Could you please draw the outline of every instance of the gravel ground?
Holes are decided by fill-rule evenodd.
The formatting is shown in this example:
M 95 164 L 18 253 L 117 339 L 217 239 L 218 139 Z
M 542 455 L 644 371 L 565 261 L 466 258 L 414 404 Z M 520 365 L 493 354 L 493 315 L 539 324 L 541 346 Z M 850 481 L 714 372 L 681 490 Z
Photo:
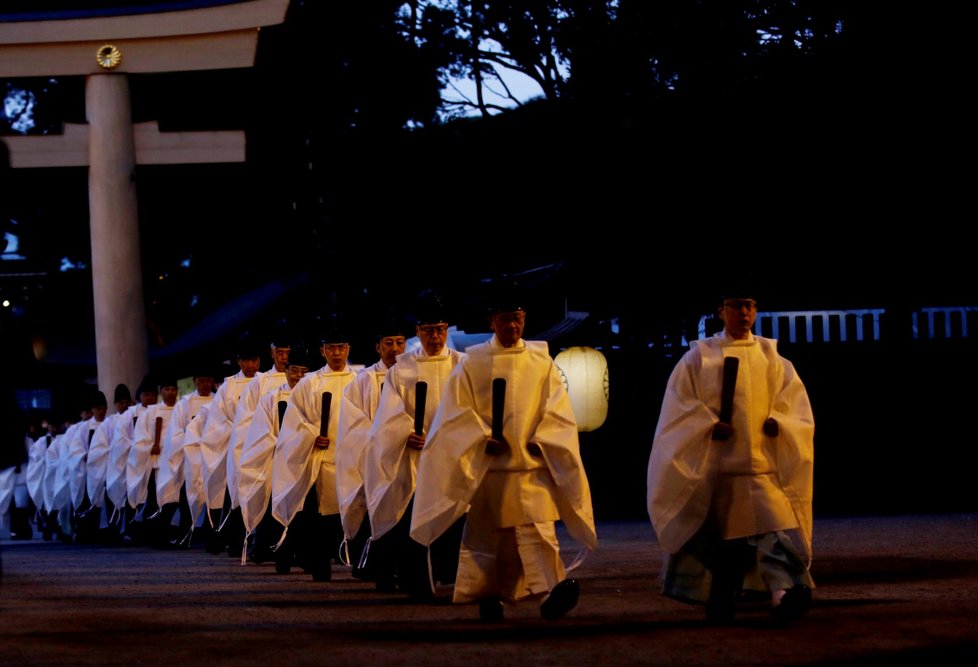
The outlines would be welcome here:
M 701 609 L 663 598 L 656 587 L 662 554 L 648 523 L 640 522 L 598 523 L 599 547 L 575 573 L 581 584 L 581 602 L 566 618 L 556 622 L 543 621 L 532 601 L 507 607 L 503 623 L 480 624 L 475 606 L 444 603 L 413 604 L 398 594 L 382 594 L 350 575 L 349 568 L 337 567 L 331 583 L 315 583 L 305 574 L 276 575 L 272 565 L 241 565 L 239 560 L 207 554 L 201 546 L 178 552 L 41 542 L 2 541 L 3 579 L 0 589 L 0 664 L 5 665 L 333 665 L 611 665 L 656 664 L 683 665 L 888 664 L 899 659 L 961 663 L 978 659 L 978 515 L 816 518 L 813 609 L 788 628 L 773 627 L 764 606 L 743 606 L 732 627 L 707 627 Z

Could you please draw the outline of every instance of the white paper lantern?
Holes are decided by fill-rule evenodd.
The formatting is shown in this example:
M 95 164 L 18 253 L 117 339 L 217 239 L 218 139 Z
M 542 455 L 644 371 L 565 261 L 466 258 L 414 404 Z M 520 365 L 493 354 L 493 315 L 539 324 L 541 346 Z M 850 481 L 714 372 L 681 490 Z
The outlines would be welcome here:
M 602 352 L 590 347 L 579 346 L 569 348 L 556 355 L 555 361 L 568 392 L 579 431 L 584 432 L 592 431 L 600 427 L 607 418 L 609 394 L 609 381 L 607 361 Z

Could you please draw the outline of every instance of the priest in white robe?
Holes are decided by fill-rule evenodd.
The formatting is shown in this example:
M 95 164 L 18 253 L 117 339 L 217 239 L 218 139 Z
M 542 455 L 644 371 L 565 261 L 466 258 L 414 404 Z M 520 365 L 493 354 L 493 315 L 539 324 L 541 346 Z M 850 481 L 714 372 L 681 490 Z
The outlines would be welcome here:
M 227 485 L 229 496 L 230 508 L 236 518 L 235 522 L 244 521 L 239 508 L 238 487 L 238 472 L 243 443 L 259 401 L 268 392 L 276 389 L 286 383 L 286 367 L 290 350 L 290 342 L 281 331 L 272 339 L 269 349 L 273 364 L 269 371 L 259 371 L 246 386 L 238 400 L 228 446 L 227 463 Z M 233 535 L 228 535 L 230 548 L 229 553 L 239 555 L 248 529 L 239 523 Z M 236 543 L 232 542 L 235 537 L 239 538 Z
M 241 543 L 240 512 L 231 510 L 229 493 L 227 487 L 227 457 L 239 399 L 248 384 L 259 371 L 261 347 L 250 334 L 244 333 L 238 341 L 237 362 L 240 371 L 232 376 L 226 377 L 215 395 L 214 401 L 208 411 L 200 442 L 200 451 L 208 512 L 219 529 L 212 534 L 207 547 L 208 552 L 216 554 L 226 549 L 233 556 Z
M 157 503 L 162 507 L 161 523 L 163 527 L 169 526 L 178 510 L 180 514 L 177 537 L 171 546 L 189 547 L 193 521 L 186 493 L 184 461 L 185 454 L 184 447 L 186 432 L 189 425 L 200 413 L 203 407 L 213 400 L 214 377 L 210 371 L 202 371 L 194 375 L 194 391 L 179 399 L 174 407 L 164 438 L 156 478 Z
M 732 620 L 738 598 L 744 587 L 772 592 L 772 616 L 783 621 L 798 616 L 808 608 L 813 584 L 807 568 L 811 559 L 813 438 L 814 422 L 807 393 L 792 364 L 778 354 L 776 341 L 754 335 L 751 330 L 756 316 L 756 301 L 741 289 L 726 294 L 718 309 L 725 330 L 709 338 L 694 342 L 672 372 L 663 401 L 648 467 L 648 510 L 660 543 L 668 555 L 662 581 L 664 594 L 686 602 L 706 602 L 707 619 L 720 624 Z
M 281 572 L 289 571 L 293 562 L 301 562 L 311 573 L 314 581 L 329 581 L 331 577 L 331 560 L 337 556 L 342 537 L 336 479 L 335 458 L 341 397 L 345 388 L 356 377 L 347 362 L 350 349 L 347 334 L 333 327 L 322 338 L 320 351 L 327 364 L 314 373 L 306 374 L 293 390 L 277 442 L 273 462 L 272 505 L 273 516 L 287 529 L 276 551 L 276 569 Z M 329 411 L 328 421 L 324 421 L 324 397 Z M 293 526 L 298 513 L 302 521 Z
M 540 613 L 547 620 L 559 619 L 578 603 L 578 581 L 565 577 L 597 543 L 589 486 L 580 456 L 577 428 L 569 398 L 545 343 L 522 340 L 526 314 L 519 302 L 510 298 L 497 300 L 490 316 L 491 340 L 470 347 L 448 380 L 419 462 L 410 536 L 428 546 L 462 514 L 467 513 L 453 598 L 456 603 L 479 602 L 480 619 L 489 623 L 503 619 L 504 602 L 541 598 Z M 554 525 L 559 518 L 579 548 L 572 563 L 564 565 Z M 496 389 L 505 381 L 505 394 Z
M 285 366 L 285 382 L 262 395 L 252 415 L 249 427 L 244 437 L 239 468 L 237 496 L 239 500 L 246 537 L 248 552 L 242 555 L 242 563 L 249 559 L 259 564 L 271 558 L 272 549 L 281 537 L 283 526 L 274 519 L 270 510 L 274 451 L 286 409 L 293 389 L 309 370 L 310 359 L 303 343 L 296 342 L 287 346 L 289 356 Z
M 112 523 L 115 507 L 108 498 L 106 492 L 106 481 L 112 437 L 118 421 L 132 404 L 131 394 L 125 384 L 117 384 L 114 393 L 115 413 L 106 416 L 94 434 L 87 454 L 86 477 L 86 489 L 92 506 L 98 508 L 102 527 L 110 533 L 114 527 L 117 533 L 118 526 Z
M 430 577 L 428 545 L 420 545 L 410 537 L 411 503 L 414 498 L 418 461 L 448 378 L 465 354 L 447 347 L 448 329 L 447 316 L 436 299 L 431 305 L 423 307 L 417 319 L 416 332 L 421 344 L 418 349 L 398 355 L 396 363 L 386 375 L 379 405 L 370 431 L 364 466 L 364 485 L 371 528 L 367 561 L 379 589 L 392 589 L 395 585 L 415 599 L 431 598 L 433 594 L 433 580 L 448 584 L 454 581 L 462 524 L 462 520 L 440 540 L 438 548 L 432 550 Z M 424 404 L 419 413 L 419 383 L 424 383 Z
M 167 539 L 166 526 L 162 525 L 159 516 L 161 508 L 156 495 L 156 477 L 164 439 L 177 402 L 179 391 L 176 378 L 171 376 L 162 376 L 159 387 L 160 402 L 151 406 L 137 419 L 132 446 L 127 463 L 127 499 L 130 509 L 140 509 L 144 533 L 141 537 L 151 544 L 158 546 Z

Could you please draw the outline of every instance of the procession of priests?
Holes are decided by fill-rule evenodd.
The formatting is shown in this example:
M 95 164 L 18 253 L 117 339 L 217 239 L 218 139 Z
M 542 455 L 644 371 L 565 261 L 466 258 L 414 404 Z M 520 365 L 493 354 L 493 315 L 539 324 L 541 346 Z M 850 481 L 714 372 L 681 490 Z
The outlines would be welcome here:
M 500 288 L 482 311 L 488 335 L 460 350 L 453 339 L 453 313 L 431 292 L 416 304 L 410 317 L 379 316 L 374 324 L 329 318 L 295 332 L 281 322 L 267 338 L 243 333 L 230 363 L 197 366 L 181 387 L 171 369 L 147 375 L 133 394 L 119 384 L 111 411 L 102 392 L 77 397 L 78 414 L 60 423 L 52 417 L 26 436 L 15 464 L 0 472 L 0 507 L 13 539 L 32 539 L 34 527 L 43 539 L 181 550 L 202 543 L 210 554 L 238 559 L 242 566 L 274 565 L 276 573 L 303 572 L 314 582 L 331 582 L 338 566 L 382 595 L 400 593 L 415 603 L 448 602 L 471 605 L 480 622 L 502 623 L 508 607 L 529 604 L 546 621 L 558 620 L 577 606 L 582 590 L 574 572 L 598 545 L 590 487 L 581 456 L 577 423 L 565 379 L 544 342 L 523 339 L 528 315 L 524 292 Z M 814 423 L 805 388 L 790 362 L 779 355 L 775 341 L 752 334 L 757 305 L 753 291 L 734 287 L 717 304 L 723 331 L 692 343 L 669 377 L 651 449 L 647 480 L 648 513 L 665 558 L 660 585 L 665 596 L 704 605 L 709 623 L 729 623 L 745 595 L 766 595 L 776 623 L 800 618 L 811 603 L 812 464 Z M 351 364 L 351 330 L 369 330 L 376 354 L 368 366 Z

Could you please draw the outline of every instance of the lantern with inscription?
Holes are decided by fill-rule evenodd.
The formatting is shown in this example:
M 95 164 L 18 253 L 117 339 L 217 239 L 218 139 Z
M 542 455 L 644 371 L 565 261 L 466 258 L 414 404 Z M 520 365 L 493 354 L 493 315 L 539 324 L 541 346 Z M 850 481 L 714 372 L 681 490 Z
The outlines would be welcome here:
M 607 360 L 601 352 L 591 347 L 578 346 L 565 349 L 554 358 L 568 392 L 579 431 L 584 432 L 592 431 L 600 427 L 608 416 L 609 382 Z

